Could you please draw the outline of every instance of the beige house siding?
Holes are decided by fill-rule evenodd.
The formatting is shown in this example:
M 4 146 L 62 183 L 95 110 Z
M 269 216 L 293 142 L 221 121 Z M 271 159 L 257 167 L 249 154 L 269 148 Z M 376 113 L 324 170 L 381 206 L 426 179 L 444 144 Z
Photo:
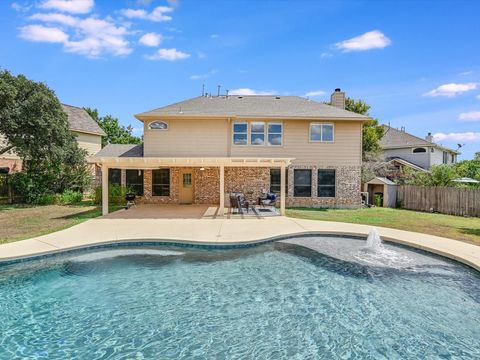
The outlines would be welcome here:
M 80 132 L 74 131 L 70 131 L 75 135 L 78 143 L 79 147 L 87 151 L 88 155 L 93 155 L 100 151 L 102 147 L 102 137 L 99 135 L 91 134 Z
M 201 120 L 166 120 L 169 126 L 167 130 L 151 130 L 147 127 L 150 122 L 145 121 L 144 128 L 144 156 L 149 157 L 226 157 L 228 145 L 227 132 L 228 125 L 227 120 Z
M 155 156 L 164 157 L 222 157 L 226 156 L 237 157 L 295 157 L 294 165 L 306 165 L 315 164 L 323 166 L 341 165 L 346 166 L 359 166 L 361 162 L 361 129 L 362 123 L 357 121 L 321 121 L 299 120 L 265 120 L 265 122 L 283 123 L 283 146 L 272 146 L 232 145 L 232 125 L 235 121 L 247 122 L 251 120 L 205 119 L 173 119 L 171 120 L 161 120 L 167 122 L 169 126 L 168 130 L 149 130 L 148 125 L 152 121 L 145 121 L 144 127 L 145 141 L 144 156 L 149 157 Z M 309 142 L 309 135 L 310 123 L 334 123 L 334 142 Z
M 21 158 L 12 150 L 10 150 L 5 153 L 1 154 L 0 157 L 2 159 L 8 159 L 17 160 Z M 0 149 L 5 147 L 7 143 L 5 138 L 1 133 L 0 135 Z

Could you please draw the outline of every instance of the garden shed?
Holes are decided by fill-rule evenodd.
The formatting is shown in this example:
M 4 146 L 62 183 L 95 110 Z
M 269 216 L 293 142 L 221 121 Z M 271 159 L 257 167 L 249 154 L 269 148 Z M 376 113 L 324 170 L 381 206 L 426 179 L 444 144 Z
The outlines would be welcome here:
M 397 185 L 392 181 L 384 177 L 375 177 L 369 181 L 364 184 L 364 192 L 368 192 L 368 201 L 369 205 L 381 206 L 382 207 L 388 207 L 392 208 L 396 207 L 396 203 Z

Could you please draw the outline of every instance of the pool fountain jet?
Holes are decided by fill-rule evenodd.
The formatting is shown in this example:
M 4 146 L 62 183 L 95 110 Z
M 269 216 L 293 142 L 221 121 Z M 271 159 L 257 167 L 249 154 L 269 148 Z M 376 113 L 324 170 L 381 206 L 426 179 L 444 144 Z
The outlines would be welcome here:
M 379 235 L 378 230 L 374 227 L 373 226 L 370 230 L 369 234 L 366 241 L 366 247 L 367 249 L 372 251 L 377 252 L 382 249 L 382 241 Z

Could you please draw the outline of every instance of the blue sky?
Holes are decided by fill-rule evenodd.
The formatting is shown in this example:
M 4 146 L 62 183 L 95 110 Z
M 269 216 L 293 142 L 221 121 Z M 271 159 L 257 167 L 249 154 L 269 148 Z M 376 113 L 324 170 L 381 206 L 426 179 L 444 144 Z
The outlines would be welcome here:
M 405 126 L 407 131 L 422 137 L 432 131 L 439 143 L 455 148 L 457 143 L 464 144 L 462 158 L 472 158 L 475 151 L 480 151 L 480 21 L 480 1 L 280 1 L 119 0 L 113 1 L 91 0 L 2 0 L 0 4 L 0 67 L 48 84 L 64 103 L 98 108 L 101 114 L 113 114 L 124 124 L 132 124 L 139 135 L 141 123 L 134 119 L 133 114 L 199 95 L 204 83 L 208 92 L 216 93 L 218 84 L 232 92 L 301 95 L 320 101 L 327 100 L 333 88 L 340 87 L 351 97 L 363 99 L 372 106 L 371 115 L 396 127 Z

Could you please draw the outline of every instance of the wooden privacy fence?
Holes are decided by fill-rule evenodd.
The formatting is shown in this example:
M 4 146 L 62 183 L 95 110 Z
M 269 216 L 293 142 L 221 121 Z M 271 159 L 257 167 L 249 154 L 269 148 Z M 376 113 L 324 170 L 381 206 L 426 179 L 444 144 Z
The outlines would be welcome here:
M 470 216 L 480 217 L 480 189 L 475 189 L 448 187 L 428 187 L 408 185 L 397 186 L 397 204 L 402 208 L 414 210 L 430 212 L 432 211 L 451 215 Z

